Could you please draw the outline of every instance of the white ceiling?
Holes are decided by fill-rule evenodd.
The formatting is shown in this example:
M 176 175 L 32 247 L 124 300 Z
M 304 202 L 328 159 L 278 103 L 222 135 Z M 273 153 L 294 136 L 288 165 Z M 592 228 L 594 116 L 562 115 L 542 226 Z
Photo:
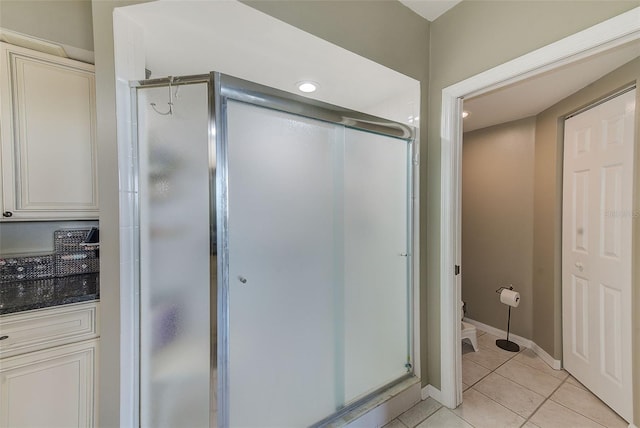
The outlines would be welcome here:
M 433 21 L 441 15 L 462 1 L 463 0 L 398 0 L 402 3 L 429 21 Z
M 359 111 L 406 123 L 415 124 L 414 118 L 419 115 L 419 82 L 415 80 L 276 19 L 237 1 L 176 1 L 168 0 L 140 4 L 117 9 L 140 27 L 144 34 L 145 67 L 152 71 L 152 78 L 206 73 L 216 71 L 265 85 Z M 319 83 L 319 90 L 308 96 L 298 92 L 296 83 L 303 80 L 311 80 Z
M 640 56 L 640 41 L 636 41 L 568 65 L 557 69 L 464 101 L 464 110 L 470 113 L 468 117 L 464 119 L 464 131 L 466 132 L 516 120 L 536 115 L 624 64 Z

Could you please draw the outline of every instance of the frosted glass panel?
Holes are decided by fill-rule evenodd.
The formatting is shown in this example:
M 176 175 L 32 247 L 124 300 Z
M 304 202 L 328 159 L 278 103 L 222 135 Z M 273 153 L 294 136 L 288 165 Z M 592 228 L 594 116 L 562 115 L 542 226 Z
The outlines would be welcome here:
M 329 416 L 359 398 L 405 375 L 409 352 L 408 217 L 408 142 L 234 101 L 227 101 L 229 216 L 229 340 L 230 426 L 308 426 Z
M 174 97 L 173 115 L 161 115 L 153 111 L 151 103 L 156 103 L 158 111 L 167 112 L 168 87 L 138 89 L 139 191 L 140 214 L 141 362 L 141 425 L 147 427 L 209 427 L 211 362 L 210 307 L 215 318 L 215 306 L 210 306 L 210 281 L 214 278 L 215 256 L 210 256 L 208 109 L 206 84 L 182 85 Z
M 337 293 L 332 251 L 334 247 L 333 182 L 334 141 L 343 131 L 337 126 L 245 104 L 228 101 L 229 224 L 230 330 L 229 341 L 230 427 L 280 427 L 307 426 L 333 413 L 337 409 L 336 394 L 335 298 Z
M 347 403 L 396 379 L 407 372 L 405 365 L 409 354 L 408 341 L 408 257 L 407 222 L 408 146 L 406 142 L 396 139 L 347 128 L 345 132 L 344 167 L 344 353 L 345 399 Z

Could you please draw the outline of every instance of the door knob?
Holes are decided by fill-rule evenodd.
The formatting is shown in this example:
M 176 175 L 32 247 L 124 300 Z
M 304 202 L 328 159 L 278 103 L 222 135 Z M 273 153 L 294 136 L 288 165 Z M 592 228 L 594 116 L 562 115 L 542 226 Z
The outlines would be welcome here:
M 5 217 L 12 217 L 13 213 L 9 211 L 4 211 L 2 215 Z
M 576 262 L 575 264 L 576 268 L 580 271 L 583 271 L 584 266 L 583 265 L 581 262 Z
M 238 280 L 243 284 L 246 284 L 247 283 L 247 279 L 246 278 L 242 276 L 238 276 Z

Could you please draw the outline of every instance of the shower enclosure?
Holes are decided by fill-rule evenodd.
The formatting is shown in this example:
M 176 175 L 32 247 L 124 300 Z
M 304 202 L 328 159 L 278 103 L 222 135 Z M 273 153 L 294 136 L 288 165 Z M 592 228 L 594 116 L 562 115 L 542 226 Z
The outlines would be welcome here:
M 413 375 L 413 171 L 416 149 L 412 127 L 345 109 L 217 73 L 136 82 L 131 83 L 137 151 L 137 202 L 139 264 L 140 426 L 218 426 L 223 427 L 323 425 L 394 384 Z

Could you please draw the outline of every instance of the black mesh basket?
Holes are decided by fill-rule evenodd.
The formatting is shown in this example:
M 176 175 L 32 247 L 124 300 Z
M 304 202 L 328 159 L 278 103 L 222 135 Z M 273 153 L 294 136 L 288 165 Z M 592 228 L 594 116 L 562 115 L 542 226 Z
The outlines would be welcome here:
M 99 258 L 96 250 L 91 247 L 82 246 L 92 229 L 65 229 L 54 231 L 55 267 L 57 277 L 80 274 L 99 272 Z

